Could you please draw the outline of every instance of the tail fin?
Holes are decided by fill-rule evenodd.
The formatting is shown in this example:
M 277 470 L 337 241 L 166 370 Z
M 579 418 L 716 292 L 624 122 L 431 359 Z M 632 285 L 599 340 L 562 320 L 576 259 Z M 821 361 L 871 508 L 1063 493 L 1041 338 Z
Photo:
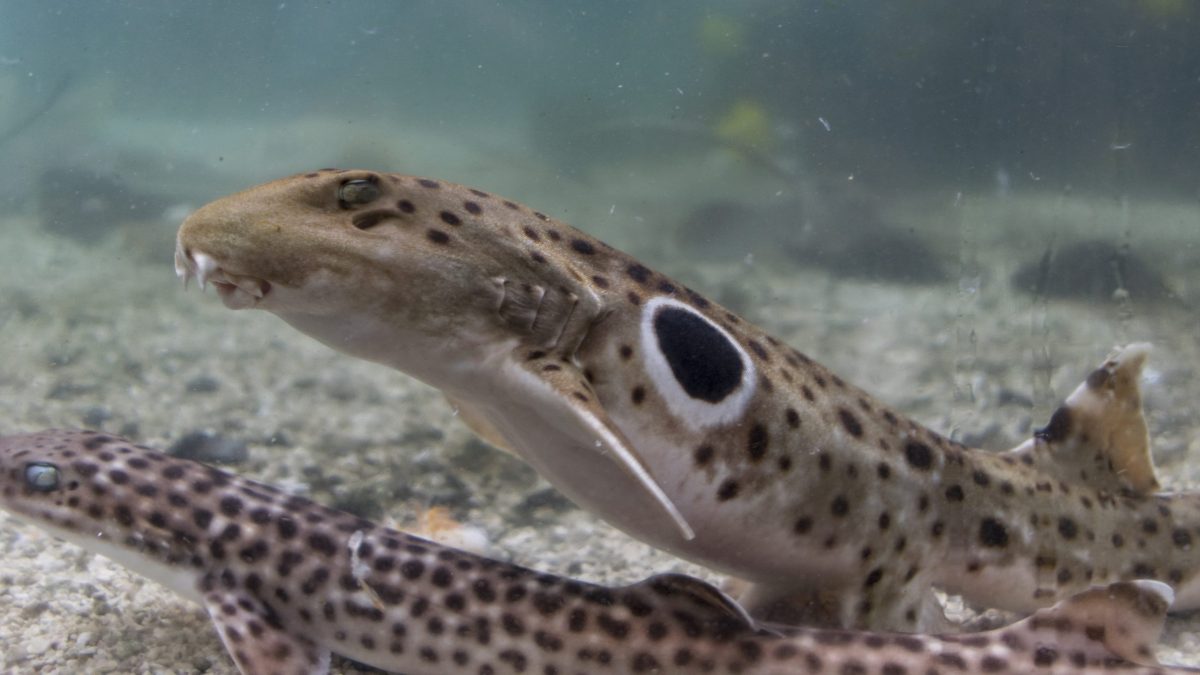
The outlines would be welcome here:
M 1084 660 L 1088 663 L 1104 662 L 1116 658 L 1143 665 L 1159 665 L 1152 649 L 1161 635 L 1166 614 L 1175 596 L 1169 585 L 1149 579 L 1093 587 L 997 632 L 1006 643 L 1023 642 L 1035 646 L 1035 663 L 1045 663 L 1068 658 L 1077 663 Z
M 1035 432 L 1034 437 L 1012 451 L 1024 461 L 1037 465 L 1041 470 L 1062 480 L 1077 482 L 1081 479 L 1098 489 L 1143 495 L 1159 490 L 1159 486 L 1150 452 L 1147 426 L 1143 415 L 1139 379 L 1150 348 L 1147 343 L 1134 343 L 1117 350 L 1078 387 L 1053 414 L 1048 424 Z

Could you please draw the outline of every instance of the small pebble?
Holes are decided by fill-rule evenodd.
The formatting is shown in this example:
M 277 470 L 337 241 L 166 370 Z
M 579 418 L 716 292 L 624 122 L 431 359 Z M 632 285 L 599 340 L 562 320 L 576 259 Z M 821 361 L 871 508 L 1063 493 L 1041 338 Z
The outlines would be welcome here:
M 193 378 L 188 381 L 185 386 L 186 393 L 212 393 L 217 391 L 220 387 L 220 383 L 216 378 L 206 375 L 201 375 Z
M 292 447 L 293 443 L 290 437 L 283 431 L 279 430 L 271 434 L 265 441 L 266 445 L 273 447 Z
M 110 410 L 102 406 L 92 406 L 85 411 L 82 419 L 83 425 L 87 428 L 99 428 L 113 416 Z
M 520 521 L 527 521 L 537 516 L 544 516 L 557 513 L 564 513 L 577 507 L 557 490 L 551 487 L 547 487 L 529 494 L 513 509 L 514 513 Z
M 234 464 L 244 462 L 248 459 L 248 448 L 244 442 L 208 432 L 196 431 L 187 434 L 170 446 L 167 451 L 171 455 L 185 459 L 221 464 Z

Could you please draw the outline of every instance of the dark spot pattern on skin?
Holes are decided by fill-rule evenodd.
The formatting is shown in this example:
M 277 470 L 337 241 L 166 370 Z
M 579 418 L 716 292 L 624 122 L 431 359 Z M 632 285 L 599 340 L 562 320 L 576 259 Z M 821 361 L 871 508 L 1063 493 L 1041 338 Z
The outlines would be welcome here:
M 739 388 L 744 370 L 739 352 L 722 333 L 693 311 L 667 305 L 657 310 L 653 320 L 653 326 L 658 345 L 676 380 L 689 397 L 711 403 L 718 403 Z
M 836 517 L 843 517 L 848 514 L 850 507 L 848 499 L 843 495 L 838 495 L 831 503 L 831 507 L 830 507 L 832 515 Z
M 329 536 L 323 533 L 317 532 L 309 535 L 308 540 L 308 545 L 314 550 L 324 555 L 331 557 L 335 555 L 337 551 L 335 543 Z
M 426 237 L 433 243 L 441 245 L 447 245 L 450 241 L 450 236 L 446 233 L 440 230 L 433 228 L 429 228 L 426 233 Z
M 754 340 L 749 340 L 747 343 L 751 350 L 760 360 L 767 361 L 769 360 L 769 354 L 762 344 Z
M 1192 545 L 1193 539 L 1191 534 L 1186 530 L 1182 528 L 1177 528 L 1172 533 L 1172 540 L 1176 547 L 1183 549 L 1189 549 Z
M 419 178 L 418 182 L 421 186 L 432 189 L 436 189 L 440 187 L 440 185 L 437 181 L 429 179 L 423 178 Z
M 1075 538 L 1078 534 L 1078 528 L 1075 522 L 1069 518 L 1065 517 L 1061 517 L 1058 522 L 1058 532 L 1064 539 L 1071 540 Z
M 400 567 L 401 574 L 408 580 L 416 580 L 424 574 L 425 566 L 420 560 L 410 559 L 402 563 Z
M 464 209 L 468 212 L 474 215 L 480 215 L 482 212 L 482 207 L 477 203 L 473 201 L 465 201 L 463 204 Z
M 909 464 L 914 468 L 922 470 L 928 470 L 932 467 L 933 459 L 933 453 L 931 448 L 927 445 L 919 441 L 911 440 L 905 444 L 905 457 Z
M 800 427 L 800 418 L 798 413 L 795 409 L 788 407 L 785 412 L 785 418 L 788 426 L 794 429 Z
M 416 209 L 414 204 L 410 201 L 406 199 L 403 199 L 398 201 L 396 205 L 399 210 L 404 213 L 409 214 L 414 213 Z
M 1007 546 L 1009 541 L 1009 536 L 1007 530 L 1004 525 L 994 518 L 989 517 L 983 519 L 980 526 L 979 535 L 980 542 L 984 547 L 997 548 L 1002 548 Z
M 219 509 L 224 516 L 231 518 L 237 517 L 241 513 L 243 505 L 242 501 L 238 498 L 233 496 L 224 496 L 219 503 Z
M 732 479 L 726 479 L 718 489 L 717 496 L 718 501 L 727 501 L 736 497 L 739 491 L 739 485 L 737 481 Z
M 1106 369 L 1102 367 L 1092 371 L 1087 377 L 1085 381 L 1088 388 L 1097 391 L 1101 390 L 1111 377 L 1111 373 Z
M 581 239 L 572 239 L 570 243 L 571 248 L 576 252 L 583 255 L 593 255 L 595 252 L 595 247 L 588 241 Z
M 863 435 L 863 429 L 857 417 L 850 411 L 844 408 L 838 409 L 838 415 L 844 429 L 852 436 L 860 439 Z
M 629 277 L 640 284 L 646 284 L 648 281 L 652 273 L 649 269 L 642 265 L 637 263 L 632 263 L 626 268 L 626 272 Z
M 198 528 L 207 529 L 211 523 L 213 518 L 213 513 L 206 509 L 198 508 L 193 511 L 193 521 Z
M 1065 440 L 1071 431 L 1072 423 L 1072 416 L 1070 410 L 1064 406 L 1059 406 L 1052 415 L 1048 424 L 1044 427 L 1035 431 L 1035 438 L 1048 443 L 1057 443 Z
M 1039 646 L 1035 651 L 1033 661 L 1035 665 L 1044 668 L 1052 666 L 1058 659 L 1058 652 L 1053 648 L 1045 646 Z
M 753 461 L 759 461 L 766 455 L 768 447 L 768 433 L 764 424 L 756 423 L 751 428 L 747 438 L 747 453 Z
M 443 211 L 439 213 L 440 219 L 445 223 L 452 226 L 461 226 L 462 222 L 458 215 L 448 211 Z

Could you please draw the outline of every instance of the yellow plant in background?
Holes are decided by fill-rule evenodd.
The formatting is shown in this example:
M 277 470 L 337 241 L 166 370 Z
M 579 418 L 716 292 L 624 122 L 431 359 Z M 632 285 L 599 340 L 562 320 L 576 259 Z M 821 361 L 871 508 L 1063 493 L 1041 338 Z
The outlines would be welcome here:
M 713 131 L 721 141 L 735 147 L 762 149 L 770 145 L 772 140 L 772 127 L 768 113 L 762 104 L 751 99 L 743 99 L 734 103 L 728 112 L 716 121 Z
M 1145 13 L 1162 18 L 1177 17 L 1188 12 L 1191 6 L 1196 5 L 1193 0 L 1141 0 L 1141 6 Z
M 706 14 L 701 20 L 697 29 L 697 39 L 701 48 L 705 53 L 720 57 L 728 57 L 737 54 L 741 49 L 744 43 L 746 31 L 744 24 L 740 21 L 720 14 Z

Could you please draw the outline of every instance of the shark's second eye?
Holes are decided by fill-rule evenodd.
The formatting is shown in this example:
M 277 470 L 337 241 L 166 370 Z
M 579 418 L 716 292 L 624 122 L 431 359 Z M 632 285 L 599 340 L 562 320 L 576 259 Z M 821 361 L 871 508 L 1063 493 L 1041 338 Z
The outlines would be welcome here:
M 346 181 L 339 187 L 338 194 L 339 203 L 343 208 L 370 203 L 379 197 L 380 191 L 376 181 L 361 179 Z
M 57 489 L 60 483 L 60 471 L 55 465 L 47 463 L 30 463 L 25 470 L 25 479 L 28 487 L 36 491 L 47 492 Z

